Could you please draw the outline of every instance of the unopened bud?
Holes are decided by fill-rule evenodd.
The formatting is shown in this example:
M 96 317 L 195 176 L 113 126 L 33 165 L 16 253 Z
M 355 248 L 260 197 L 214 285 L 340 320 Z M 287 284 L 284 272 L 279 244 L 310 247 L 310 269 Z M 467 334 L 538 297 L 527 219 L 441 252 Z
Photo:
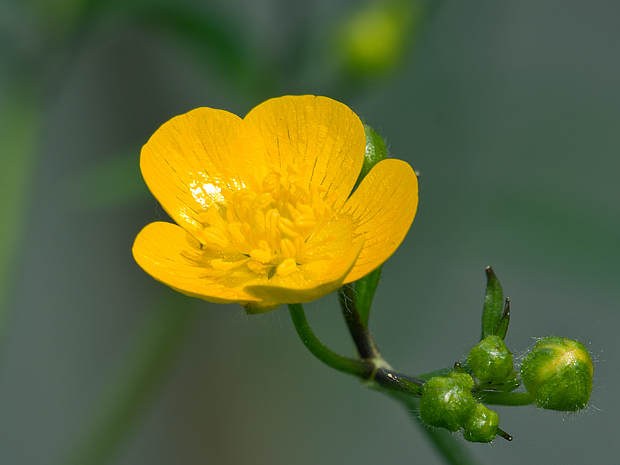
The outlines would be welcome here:
M 514 390 L 518 385 L 517 373 L 515 372 L 513 364 L 513 355 L 508 349 L 503 339 L 498 336 L 493 335 L 485 338 L 471 350 L 467 358 L 467 363 L 476 376 L 478 387 L 482 388 L 506 391 Z
M 453 432 L 463 428 L 476 409 L 476 402 L 473 397 L 471 391 L 474 385 L 472 378 L 467 373 L 451 372 L 448 376 L 431 378 L 424 384 L 422 397 L 420 401 L 419 410 L 421 419 L 430 426 L 444 428 Z
M 342 24 L 337 39 L 336 48 L 340 53 L 340 59 L 348 71 L 355 74 L 375 75 L 390 71 L 401 61 L 404 51 L 411 35 L 417 33 L 420 13 L 414 4 L 410 2 L 376 2 L 357 11 Z
M 496 437 L 499 424 L 499 417 L 497 413 L 481 404 L 477 404 L 473 414 L 464 425 L 463 437 L 468 441 L 473 442 L 490 442 Z
M 538 341 L 530 353 L 525 357 L 520 370 L 522 379 L 527 390 L 533 398 L 536 405 L 542 408 L 563 411 L 576 411 L 586 406 L 589 400 L 593 383 L 593 364 L 587 349 L 579 342 L 559 337 L 547 337 Z

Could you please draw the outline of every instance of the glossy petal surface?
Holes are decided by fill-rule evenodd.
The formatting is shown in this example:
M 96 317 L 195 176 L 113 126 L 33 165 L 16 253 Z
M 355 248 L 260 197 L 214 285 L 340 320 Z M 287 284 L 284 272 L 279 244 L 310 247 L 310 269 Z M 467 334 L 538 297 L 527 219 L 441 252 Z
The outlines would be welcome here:
M 192 229 L 202 229 L 198 224 L 198 215 L 206 209 L 222 200 L 221 191 L 223 187 L 234 189 L 242 182 L 251 182 L 255 175 L 260 176 L 265 174 L 260 171 L 265 165 L 262 152 L 257 152 L 245 133 L 243 120 L 229 112 L 207 108 L 198 108 L 170 120 L 159 128 L 142 149 L 140 164 L 142 174 L 148 187 L 166 211 L 179 225 Z

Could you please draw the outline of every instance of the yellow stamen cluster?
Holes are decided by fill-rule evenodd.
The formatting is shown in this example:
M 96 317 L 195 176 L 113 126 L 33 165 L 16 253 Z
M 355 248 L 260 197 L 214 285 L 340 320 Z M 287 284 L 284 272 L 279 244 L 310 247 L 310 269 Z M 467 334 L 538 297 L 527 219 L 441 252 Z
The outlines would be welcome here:
M 244 256 L 243 260 L 235 259 L 228 261 L 221 259 L 211 260 L 211 266 L 218 270 L 226 271 L 243 264 L 256 274 L 266 274 L 270 278 L 275 275 L 286 276 L 293 273 L 311 257 L 307 254 L 310 240 L 329 220 L 331 216 L 330 201 L 324 197 L 326 190 L 304 179 L 303 171 L 291 166 L 286 172 L 273 166 L 260 185 L 233 190 L 225 187 L 220 192 L 224 201 L 209 208 L 198 217 L 205 228 L 197 236 L 203 248 L 220 251 L 229 256 L 234 257 Z

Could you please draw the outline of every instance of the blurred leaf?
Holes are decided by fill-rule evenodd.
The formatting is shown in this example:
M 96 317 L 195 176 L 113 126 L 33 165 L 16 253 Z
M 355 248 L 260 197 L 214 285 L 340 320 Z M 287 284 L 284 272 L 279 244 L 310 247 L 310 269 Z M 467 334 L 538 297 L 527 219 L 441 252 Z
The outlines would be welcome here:
M 208 12 L 176 4 L 159 4 L 154 7 L 147 8 L 139 15 L 138 19 L 148 25 L 156 27 L 158 31 L 169 33 L 184 41 L 194 48 L 201 58 L 208 60 L 209 64 L 215 64 L 223 74 L 237 83 L 241 89 L 245 89 L 260 81 L 259 62 L 256 58 L 257 54 L 250 46 L 251 42 L 243 29 L 230 18 L 226 17 L 212 7 Z
M 10 81 L 0 96 L 0 160 L 2 168 L 0 170 L 0 329 L 3 329 L 8 301 L 8 295 L 14 274 L 14 266 L 22 246 L 24 225 L 30 204 L 30 190 L 32 183 L 36 152 L 38 148 L 40 125 L 40 109 L 34 92 L 23 82 Z
M 78 436 L 65 463 L 69 465 L 96 465 L 108 463 L 121 446 L 160 387 L 176 357 L 198 313 L 194 300 L 173 291 L 164 290 L 157 304 L 127 350 L 126 355 L 108 386 L 104 386 L 99 405 Z
M 134 150 L 128 150 L 125 154 L 97 163 L 82 172 L 75 181 L 71 193 L 73 202 L 81 209 L 87 210 L 114 207 L 149 199 L 150 194 L 142 178 L 139 166 L 138 148 Z

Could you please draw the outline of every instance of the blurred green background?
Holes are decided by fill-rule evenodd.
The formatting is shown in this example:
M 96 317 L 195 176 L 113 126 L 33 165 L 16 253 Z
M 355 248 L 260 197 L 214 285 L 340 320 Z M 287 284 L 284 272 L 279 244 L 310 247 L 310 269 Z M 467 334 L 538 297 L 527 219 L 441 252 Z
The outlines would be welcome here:
M 139 414 L 109 464 L 305 464 L 442 463 L 430 444 L 398 404 L 315 361 L 298 340 L 285 307 L 261 316 L 246 316 L 238 305 L 217 305 L 174 295 L 139 269 L 131 257 L 132 242 L 143 225 L 166 216 L 143 185 L 138 168 L 139 148 L 165 120 L 199 106 L 219 108 L 243 115 L 266 98 L 288 94 L 321 94 L 343 101 L 385 138 L 392 156 L 406 160 L 421 173 L 419 210 L 411 230 L 398 252 L 386 264 L 371 316 L 371 329 L 384 356 L 397 370 L 413 374 L 453 365 L 477 342 L 487 265 L 492 265 L 512 302 L 512 323 L 506 341 L 515 354 L 523 354 L 536 337 L 555 335 L 581 340 L 595 357 L 595 387 L 589 409 L 572 416 L 529 408 L 499 408 L 500 426 L 515 437 L 512 443 L 497 439 L 491 446 L 466 444 L 483 463 L 610 463 L 617 458 L 619 375 L 614 363 L 619 352 L 620 164 L 620 2 L 495 1 L 392 2 L 256 0 L 192 1 L 0 0 L 0 295 L 3 310 L 0 379 L 0 462 L 8 464 L 64 464 L 82 438 L 103 397 L 140 355 L 145 328 L 178 326 L 178 349 L 163 352 L 158 386 L 140 405 Z M 327 345 L 348 355 L 352 350 L 334 295 L 306 307 L 310 322 Z

